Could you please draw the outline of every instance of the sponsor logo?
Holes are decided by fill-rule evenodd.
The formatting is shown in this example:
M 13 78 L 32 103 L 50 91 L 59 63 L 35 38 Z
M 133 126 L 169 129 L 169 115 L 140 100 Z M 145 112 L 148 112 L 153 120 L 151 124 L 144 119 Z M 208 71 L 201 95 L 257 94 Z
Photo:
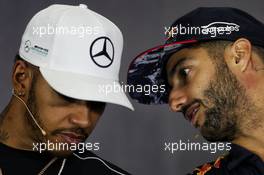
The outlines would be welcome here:
M 107 37 L 100 37 L 96 39 L 95 39 L 91 45 L 90 50 L 90 56 L 93 62 L 98 66 L 102 68 L 106 68 L 110 66 L 113 62 L 114 58 L 114 46 L 111 40 Z

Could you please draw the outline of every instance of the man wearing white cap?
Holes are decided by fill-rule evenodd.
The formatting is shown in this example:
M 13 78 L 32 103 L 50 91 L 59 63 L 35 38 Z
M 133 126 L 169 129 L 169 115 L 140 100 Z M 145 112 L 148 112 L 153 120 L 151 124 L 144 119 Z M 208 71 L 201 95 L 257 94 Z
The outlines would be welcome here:
M 53 5 L 37 13 L 28 24 L 22 39 L 19 51 L 14 64 L 12 77 L 13 89 L 13 95 L 10 102 L 1 114 L 0 121 L 0 174 L 6 175 L 23 174 L 49 174 L 53 175 L 82 174 L 129 174 L 117 167 L 101 159 L 91 152 L 78 150 L 92 131 L 104 110 L 106 103 L 113 103 L 134 109 L 122 90 L 118 91 L 104 91 L 106 87 L 113 85 L 120 87 L 118 75 L 119 71 L 123 44 L 122 34 L 118 27 L 106 18 L 88 9 L 86 5 L 79 6 L 59 5 Z M 94 149 L 98 149 L 99 145 L 93 144 Z

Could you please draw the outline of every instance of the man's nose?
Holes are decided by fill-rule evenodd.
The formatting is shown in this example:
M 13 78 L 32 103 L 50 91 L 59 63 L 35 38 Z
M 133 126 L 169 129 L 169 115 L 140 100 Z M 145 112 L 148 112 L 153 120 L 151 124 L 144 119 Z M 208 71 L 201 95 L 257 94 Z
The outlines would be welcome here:
M 188 99 L 186 91 L 186 89 L 182 88 L 178 88 L 176 89 L 172 89 L 169 96 L 169 105 L 172 111 L 176 112 L 180 112 L 181 111 L 183 106 L 187 103 Z
M 90 109 L 88 105 L 84 102 L 82 103 L 75 104 L 74 108 L 74 112 L 72 114 L 70 118 L 70 122 L 75 125 L 76 125 L 81 128 L 86 128 L 92 125 L 92 114 Z

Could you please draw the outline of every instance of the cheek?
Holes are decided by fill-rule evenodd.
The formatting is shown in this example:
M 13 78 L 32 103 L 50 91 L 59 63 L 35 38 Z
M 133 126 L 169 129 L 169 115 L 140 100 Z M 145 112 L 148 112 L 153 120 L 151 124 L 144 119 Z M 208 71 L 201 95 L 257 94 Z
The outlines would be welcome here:
M 243 80 L 239 82 L 243 82 L 244 85 L 246 89 L 255 89 L 257 86 L 257 80 L 255 76 L 250 74 L 246 74 L 248 75 L 244 75 L 242 79 Z
M 208 88 L 211 77 L 208 75 L 210 75 L 208 71 L 197 71 L 195 75 L 192 77 L 192 81 L 190 82 L 190 86 L 192 90 L 192 93 L 196 95 L 195 96 L 194 98 L 198 98 L 202 96 L 204 91 L 204 90 Z
M 39 111 L 40 119 L 44 125 L 47 129 L 52 131 L 53 130 L 59 127 L 63 121 L 66 117 L 64 116 L 67 116 L 65 112 L 65 110 L 58 108 L 49 107 L 45 107 L 45 105 L 43 105 Z
M 99 120 L 102 115 L 102 113 L 97 113 L 93 112 L 91 115 L 91 121 L 93 126 L 95 126 Z
M 206 71 L 202 70 L 198 73 L 197 73 L 194 79 L 194 80 L 191 85 L 192 85 L 192 89 L 191 93 L 192 93 L 194 99 L 196 99 L 201 100 L 202 104 L 202 108 L 200 109 L 206 109 L 211 107 L 212 106 L 213 106 L 212 102 L 209 100 L 206 94 L 206 92 L 209 88 L 211 83 L 214 79 L 215 78 L 211 71 L 207 70 Z

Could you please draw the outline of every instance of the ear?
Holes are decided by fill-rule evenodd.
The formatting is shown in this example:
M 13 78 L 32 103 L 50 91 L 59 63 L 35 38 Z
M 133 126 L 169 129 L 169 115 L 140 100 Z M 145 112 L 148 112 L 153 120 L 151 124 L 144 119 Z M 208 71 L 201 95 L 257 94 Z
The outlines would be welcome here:
M 230 51 L 229 58 L 228 62 L 231 69 L 236 72 L 244 72 L 248 69 L 251 69 L 252 67 L 252 46 L 249 40 L 248 40 L 244 38 L 241 38 L 237 40 L 231 45 Z
M 14 92 L 15 93 L 22 98 L 25 98 L 26 95 L 29 94 L 30 86 L 31 86 L 32 76 L 32 71 L 27 63 L 21 60 L 17 60 L 14 65 L 13 68 L 12 80 L 13 84 Z

